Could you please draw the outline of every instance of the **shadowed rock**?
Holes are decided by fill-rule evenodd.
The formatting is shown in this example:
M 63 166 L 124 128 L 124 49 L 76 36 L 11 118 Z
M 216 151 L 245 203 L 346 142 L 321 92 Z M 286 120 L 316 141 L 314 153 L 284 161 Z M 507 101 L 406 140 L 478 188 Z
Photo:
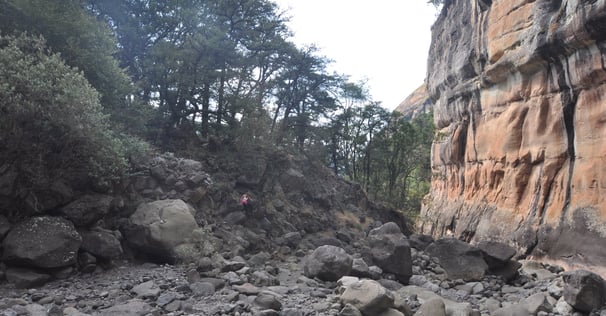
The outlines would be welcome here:
M 395 223 L 391 222 L 369 231 L 368 241 L 371 248 L 372 261 L 385 272 L 393 273 L 400 282 L 407 283 L 412 275 L 412 263 L 410 246 L 407 239 Z
M 462 241 L 452 238 L 443 238 L 428 246 L 426 252 L 432 256 L 438 258 L 440 264 L 446 272 L 448 278 L 452 280 L 457 279 L 462 279 L 466 281 L 477 281 L 482 279 L 488 267 L 482 256 L 480 250 Z
M 602 306 L 606 301 L 606 285 L 600 276 L 591 272 L 583 270 L 575 270 L 577 271 L 566 272 L 563 277 L 565 284 L 563 296 L 567 303 L 574 307 L 576 309 L 585 312 L 589 312 Z

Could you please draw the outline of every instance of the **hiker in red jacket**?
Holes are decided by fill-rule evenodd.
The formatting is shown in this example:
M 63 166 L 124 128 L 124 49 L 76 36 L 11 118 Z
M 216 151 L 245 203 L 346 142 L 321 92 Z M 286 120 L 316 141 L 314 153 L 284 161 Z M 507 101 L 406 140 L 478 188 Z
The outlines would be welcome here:
M 252 209 L 251 202 L 252 202 L 248 194 L 247 195 L 246 193 L 241 196 L 240 203 L 243 207 L 243 209 L 245 213 L 249 213 Z

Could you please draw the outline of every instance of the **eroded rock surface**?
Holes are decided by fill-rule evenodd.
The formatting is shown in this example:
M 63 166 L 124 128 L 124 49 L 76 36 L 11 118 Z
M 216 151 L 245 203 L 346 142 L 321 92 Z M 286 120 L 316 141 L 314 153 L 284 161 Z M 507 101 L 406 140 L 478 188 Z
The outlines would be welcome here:
M 434 117 L 438 133 L 432 149 L 432 166 L 433 172 L 431 199 L 426 201 L 419 226 L 422 232 L 440 236 L 452 233 L 455 237 L 473 241 L 492 239 L 508 241 L 522 255 L 527 254 L 589 265 L 601 266 L 606 258 L 606 248 L 594 246 L 606 243 L 606 145 L 605 107 L 606 75 L 604 60 L 606 50 L 606 1 L 461 0 L 447 1 L 432 30 L 433 35 L 428 66 L 428 92 L 434 103 Z

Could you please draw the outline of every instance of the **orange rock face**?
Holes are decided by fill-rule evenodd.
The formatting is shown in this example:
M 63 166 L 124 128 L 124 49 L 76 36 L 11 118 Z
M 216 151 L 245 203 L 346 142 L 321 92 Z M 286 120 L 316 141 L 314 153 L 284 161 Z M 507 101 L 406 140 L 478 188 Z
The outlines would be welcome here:
M 602 1 L 501 0 L 458 0 L 447 2 L 432 30 L 433 34 L 428 72 L 428 92 L 434 103 L 434 116 L 438 132 L 432 148 L 433 188 L 422 209 L 418 230 L 438 237 L 450 233 L 469 241 L 486 240 L 506 241 L 519 249 L 519 255 L 530 255 L 588 265 L 606 265 L 606 3 Z

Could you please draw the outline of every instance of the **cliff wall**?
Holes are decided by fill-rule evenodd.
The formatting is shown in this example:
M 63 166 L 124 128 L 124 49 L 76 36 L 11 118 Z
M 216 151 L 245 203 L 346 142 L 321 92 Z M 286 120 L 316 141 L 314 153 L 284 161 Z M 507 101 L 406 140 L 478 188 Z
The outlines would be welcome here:
M 519 249 L 519 254 L 541 257 L 586 265 L 604 266 L 606 256 L 606 0 L 447 0 L 432 30 L 433 35 L 428 66 L 427 88 L 434 105 L 434 117 L 438 133 L 432 148 L 432 189 L 421 212 L 418 230 L 437 236 L 451 234 L 468 241 L 499 240 L 508 242 Z

